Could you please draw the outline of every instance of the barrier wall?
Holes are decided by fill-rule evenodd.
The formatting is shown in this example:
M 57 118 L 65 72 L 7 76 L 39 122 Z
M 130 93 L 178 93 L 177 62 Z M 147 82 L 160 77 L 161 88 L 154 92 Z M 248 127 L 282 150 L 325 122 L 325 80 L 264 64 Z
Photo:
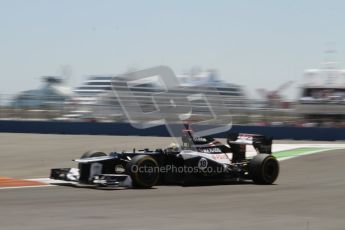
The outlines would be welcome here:
M 164 126 L 160 126 L 146 129 L 137 129 L 126 123 L 98 123 L 76 122 L 39 121 L 0 121 L 0 132 L 17 133 L 30 133 L 53 134 L 75 134 L 98 135 L 114 135 L 137 136 L 169 136 L 168 132 Z M 345 128 L 315 128 L 317 127 L 309 128 L 292 127 L 270 126 L 250 126 L 234 125 L 231 130 L 231 132 L 251 133 L 257 133 L 271 136 L 275 139 L 311 140 L 326 141 L 345 140 Z M 227 133 L 221 133 L 214 136 L 216 137 L 226 137 Z

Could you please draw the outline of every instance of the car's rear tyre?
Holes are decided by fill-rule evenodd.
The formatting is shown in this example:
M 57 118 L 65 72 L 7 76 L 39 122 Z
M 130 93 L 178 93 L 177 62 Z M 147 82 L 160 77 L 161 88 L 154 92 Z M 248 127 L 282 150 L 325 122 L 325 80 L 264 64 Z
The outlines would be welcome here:
M 88 151 L 84 153 L 80 158 L 81 159 L 88 158 L 99 157 L 106 156 L 108 155 L 103 152 L 97 151 Z
M 133 157 L 126 167 L 127 173 L 131 176 L 133 184 L 133 187 L 138 188 L 150 188 L 155 185 L 156 185 L 159 179 L 158 163 L 157 163 L 155 159 L 150 156 L 146 155 L 138 155 L 134 157 Z
M 249 168 L 249 173 L 254 183 L 259 184 L 272 184 L 277 178 L 279 174 L 279 164 L 276 158 L 273 156 L 269 154 L 258 154 L 250 161 Z

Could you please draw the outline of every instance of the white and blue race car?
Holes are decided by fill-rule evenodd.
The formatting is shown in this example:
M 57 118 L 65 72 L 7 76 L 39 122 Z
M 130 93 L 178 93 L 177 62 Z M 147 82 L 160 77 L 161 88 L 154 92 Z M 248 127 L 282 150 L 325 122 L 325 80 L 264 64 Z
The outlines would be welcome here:
M 108 154 L 97 151 L 92 151 L 84 153 L 80 158 L 75 160 L 78 164 L 78 168 L 56 168 L 51 170 L 50 176 L 52 179 L 68 181 L 76 184 L 99 187 L 121 187 L 148 188 L 162 184 L 178 184 L 185 185 L 209 183 L 221 183 L 233 181 L 252 181 L 257 184 L 273 184 L 277 179 L 279 172 L 279 164 L 275 157 L 271 155 L 272 143 L 272 139 L 261 135 L 251 134 L 240 134 L 234 133 L 229 135 L 226 145 L 211 137 L 195 137 L 192 130 L 187 129 L 183 131 L 181 146 L 174 144 L 165 149 L 157 149 L 153 151 L 147 149 L 122 152 L 112 152 Z M 258 154 L 251 158 L 246 157 L 246 145 L 252 145 Z

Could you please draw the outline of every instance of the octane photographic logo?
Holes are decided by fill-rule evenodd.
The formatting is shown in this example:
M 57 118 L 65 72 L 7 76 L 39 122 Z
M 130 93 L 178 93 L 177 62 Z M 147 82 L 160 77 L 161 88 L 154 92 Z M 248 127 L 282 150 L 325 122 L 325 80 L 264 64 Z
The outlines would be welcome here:
M 172 70 L 168 67 L 164 66 L 159 66 L 125 74 L 113 78 L 112 83 L 112 90 L 117 99 L 116 101 L 119 103 L 125 116 L 132 126 L 139 129 L 144 129 L 158 126 L 165 125 L 171 136 L 178 139 L 181 135 L 182 130 L 185 129 L 184 124 L 188 123 L 193 130 L 193 136 L 197 137 L 206 136 L 228 131 L 232 126 L 232 122 L 229 109 L 225 106 L 221 96 L 216 88 L 206 84 L 200 85 L 196 85 L 182 86 Z M 227 118 L 225 123 L 224 117 Z
M 168 173 L 187 174 L 197 174 L 203 172 L 201 173 L 212 174 L 217 174 L 226 173 L 227 169 L 223 167 L 217 166 L 219 167 L 210 167 L 206 165 L 207 166 L 200 166 L 200 162 L 197 166 L 185 166 L 187 165 L 182 166 L 168 165 L 153 167 L 148 166 L 144 166 L 132 165 L 130 169 L 132 173 L 149 173 L 147 174 L 156 173 Z M 207 161 L 204 157 L 201 164 L 205 164 L 205 160 L 207 165 Z

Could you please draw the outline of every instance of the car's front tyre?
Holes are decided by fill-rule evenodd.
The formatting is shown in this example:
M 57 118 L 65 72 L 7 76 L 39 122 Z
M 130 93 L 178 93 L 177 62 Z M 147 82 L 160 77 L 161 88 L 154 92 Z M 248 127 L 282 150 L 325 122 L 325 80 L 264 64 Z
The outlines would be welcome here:
M 159 171 L 158 164 L 156 160 L 150 156 L 146 155 L 138 155 L 133 157 L 126 167 L 127 172 L 131 177 L 133 183 L 133 187 L 138 188 L 150 188 L 158 183 L 159 177 Z

